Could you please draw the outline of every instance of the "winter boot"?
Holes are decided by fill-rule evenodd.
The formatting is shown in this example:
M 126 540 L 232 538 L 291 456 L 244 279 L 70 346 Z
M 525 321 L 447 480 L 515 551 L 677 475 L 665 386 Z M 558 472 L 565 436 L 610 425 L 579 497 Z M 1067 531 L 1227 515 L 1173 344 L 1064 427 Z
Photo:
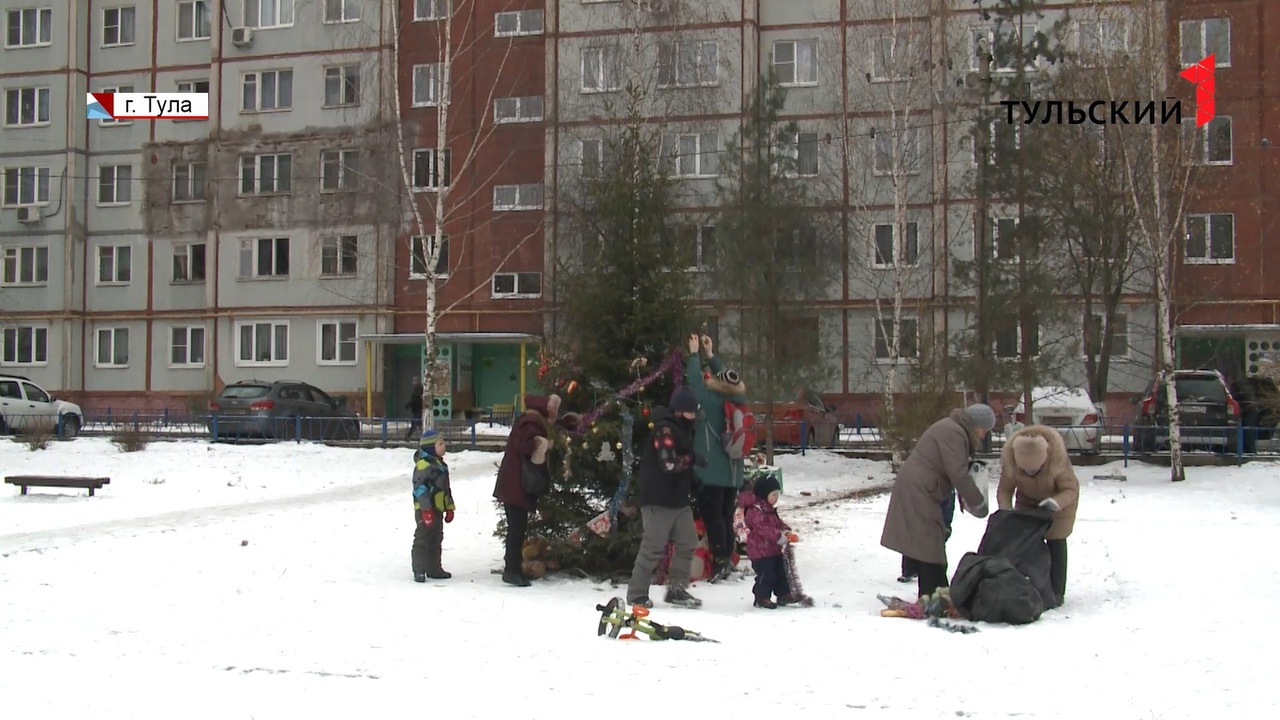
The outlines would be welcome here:
M 897 578 L 897 582 L 902 583 L 909 583 L 915 581 L 917 576 L 913 573 L 904 573 Z
M 448 579 L 452 577 L 452 574 L 442 569 L 442 547 L 437 546 L 433 549 L 431 563 L 427 572 L 427 576 L 432 579 Z
M 667 604 L 679 606 L 691 609 L 701 608 L 702 602 L 698 599 L 689 594 L 683 587 L 673 587 L 668 589 L 665 598 Z
M 521 573 L 508 570 L 502 574 L 502 581 L 507 584 L 518 587 L 530 587 L 531 583 L 528 578 Z
M 731 564 L 729 558 L 720 557 L 716 557 L 713 561 L 709 579 L 709 583 L 715 583 L 728 578 L 731 574 L 733 569 Z
M 426 574 L 422 573 L 414 573 L 414 581 L 420 583 L 425 583 L 427 578 Z
M 788 606 L 800 603 L 800 598 L 793 593 L 788 593 L 778 598 L 777 604 L 780 606 Z
M 639 606 L 650 610 L 654 604 L 650 598 L 647 595 L 633 599 L 628 599 L 626 604 L 633 606 Z
M 780 604 L 773 602 L 769 597 L 758 597 L 754 599 L 753 607 L 767 609 L 776 609 Z
M 432 579 L 448 579 L 452 577 L 452 574 L 438 567 L 431 570 L 429 570 L 426 576 Z

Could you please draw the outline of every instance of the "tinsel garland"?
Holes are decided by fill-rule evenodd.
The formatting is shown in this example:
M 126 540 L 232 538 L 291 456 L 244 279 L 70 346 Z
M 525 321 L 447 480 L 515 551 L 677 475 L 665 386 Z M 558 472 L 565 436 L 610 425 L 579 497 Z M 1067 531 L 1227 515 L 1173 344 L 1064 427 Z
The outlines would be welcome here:
M 578 435 L 584 435 L 591 425 L 598 417 L 606 412 L 614 402 L 632 397 L 664 374 L 671 373 L 677 388 L 683 383 L 683 373 L 678 371 L 683 365 L 684 361 L 682 352 L 673 351 L 656 370 L 648 375 L 641 377 L 626 387 L 617 392 L 614 398 L 604 402 L 581 416 L 574 433 Z
M 618 509 L 627 496 L 631 479 L 634 462 L 634 449 L 632 443 L 634 423 L 634 418 L 630 411 L 624 411 L 622 418 L 621 443 L 622 447 L 622 478 L 617 491 L 608 505 L 610 526 L 616 526 L 616 522 Z
M 788 582 L 791 593 L 799 602 L 803 607 L 812 607 L 814 603 L 811 597 L 805 594 L 796 569 L 794 547 L 788 542 L 784 551 L 784 563 Z

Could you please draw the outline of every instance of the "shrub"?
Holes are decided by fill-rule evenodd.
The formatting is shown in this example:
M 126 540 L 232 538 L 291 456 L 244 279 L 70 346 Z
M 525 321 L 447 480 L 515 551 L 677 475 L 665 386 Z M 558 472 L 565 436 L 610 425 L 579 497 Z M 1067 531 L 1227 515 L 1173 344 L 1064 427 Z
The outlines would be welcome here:
M 46 418 L 37 418 L 25 423 L 21 429 L 22 439 L 30 451 L 46 450 L 56 433 L 56 426 Z
M 111 441 L 120 451 L 128 453 L 141 451 L 146 448 L 149 442 L 146 432 L 139 427 L 130 423 L 122 426 L 112 435 Z

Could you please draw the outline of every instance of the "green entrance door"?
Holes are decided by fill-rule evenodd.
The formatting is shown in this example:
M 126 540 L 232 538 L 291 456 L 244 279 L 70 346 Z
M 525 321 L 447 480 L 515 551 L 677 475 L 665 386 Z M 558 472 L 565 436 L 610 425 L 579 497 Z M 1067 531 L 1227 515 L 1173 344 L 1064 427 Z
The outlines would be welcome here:
M 473 346 L 473 380 L 476 397 L 476 405 L 481 408 L 497 405 L 514 404 L 519 393 L 520 353 L 519 346 L 514 344 L 478 344 Z

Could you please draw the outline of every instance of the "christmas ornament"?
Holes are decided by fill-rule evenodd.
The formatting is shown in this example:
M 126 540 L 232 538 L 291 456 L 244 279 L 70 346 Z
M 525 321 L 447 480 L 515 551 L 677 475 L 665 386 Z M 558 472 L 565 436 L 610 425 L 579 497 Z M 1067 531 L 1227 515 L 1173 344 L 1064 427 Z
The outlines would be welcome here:
M 610 462 L 615 461 L 616 457 L 611 448 L 606 444 L 602 444 L 601 449 L 596 459 L 601 462 Z
M 567 392 L 572 393 L 577 389 L 578 385 L 576 380 L 574 381 L 570 381 L 567 387 Z
M 621 450 L 623 446 L 621 442 L 617 442 L 616 444 L 616 448 L 619 450 Z

